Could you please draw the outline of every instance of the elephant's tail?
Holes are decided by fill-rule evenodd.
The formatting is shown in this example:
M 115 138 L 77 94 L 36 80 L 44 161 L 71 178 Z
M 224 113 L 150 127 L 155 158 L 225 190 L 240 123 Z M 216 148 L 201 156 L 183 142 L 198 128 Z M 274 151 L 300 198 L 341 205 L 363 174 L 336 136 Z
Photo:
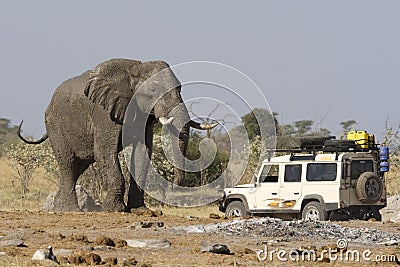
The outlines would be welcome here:
M 22 120 L 19 126 L 18 131 L 18 135 L 20 139 L 24 142 L 28 144 L 40 144 L 46 140 L 48 139 L 48 135 L 47 133 L 42 137 L 38 140 L 33 140 L 33 141 L 25 139 L 22 135 L 21 133 L 21 129 L 23 122 L 23 120 Z

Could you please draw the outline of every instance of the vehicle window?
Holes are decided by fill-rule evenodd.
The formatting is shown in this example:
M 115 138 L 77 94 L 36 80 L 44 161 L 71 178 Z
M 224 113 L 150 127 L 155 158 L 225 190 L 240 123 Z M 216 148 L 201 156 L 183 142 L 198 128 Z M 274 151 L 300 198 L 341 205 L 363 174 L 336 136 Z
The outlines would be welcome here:
M 266 183 L 271 183 L 278 182 L 279 170 L 279 165 L 277 164 L 273 165 L 266 165 L 264 166 L 261 174 L 260 181 Z
M 360 175 L 364 172 L 373 172 L 373 161 L 371 160 L 352 160 L 351 163 L 351 179 L 358 179 Z
M 334 163 L 309 163 L 307 166 L 307 171 L 306 180 L 309 181 L 332 181 L 336 180 L 337 172 L 337 165 Z
M 286 165 L 285 167 L 284 182 L 299 182 L 301 181 L 302 165 L 300 164 L 293 164 L 289 165 Z

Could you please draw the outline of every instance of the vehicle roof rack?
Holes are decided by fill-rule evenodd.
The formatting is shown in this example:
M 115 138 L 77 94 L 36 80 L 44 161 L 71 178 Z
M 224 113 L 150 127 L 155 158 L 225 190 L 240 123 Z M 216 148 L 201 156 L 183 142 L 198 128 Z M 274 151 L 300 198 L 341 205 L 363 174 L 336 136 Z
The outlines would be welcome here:
M 342 147 L 324 147 L 326 146 L 320 147 L 321 146 L 315 147 L 298 148 L 284 149 L 267 149 L 267 153 L 281 152 L 284 153 L 303 153 L 314 154 L 318 152 L 334 153 L 349 152 L 365 152 L 378 151 L 379 149 L 378 144 L 376 144 L 372 146 L 367 148 L 362 148 L 354 147 L 356 148 L 348 147 L 350 148 Z

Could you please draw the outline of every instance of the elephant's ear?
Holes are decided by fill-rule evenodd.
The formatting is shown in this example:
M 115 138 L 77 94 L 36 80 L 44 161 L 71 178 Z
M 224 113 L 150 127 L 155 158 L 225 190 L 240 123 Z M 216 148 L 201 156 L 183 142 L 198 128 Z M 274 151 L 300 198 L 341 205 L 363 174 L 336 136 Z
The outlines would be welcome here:
M 133 95 L 133 80 L 130 73 L 130 69 L 131 69 L 141 62 L 127 59 L 114 59 L 103 62 L 90 71 L 87 85 L 84 92 L 87 97 L 94 103 L 100 105 L 109 112 L 111 119 L 119 123 L 123 123 L 125 111 Z

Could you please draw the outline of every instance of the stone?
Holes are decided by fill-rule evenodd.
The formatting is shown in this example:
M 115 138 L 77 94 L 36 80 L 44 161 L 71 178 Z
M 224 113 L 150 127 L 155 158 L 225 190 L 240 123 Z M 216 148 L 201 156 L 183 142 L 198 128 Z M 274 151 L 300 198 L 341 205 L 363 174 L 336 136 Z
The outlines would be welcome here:
M 23 247 L 24 245 L 24 241 L 22 239 L 16 238 L 15 239 L 7 240 L 0 241 L 0 247 Z
M 139 216 L 157 217 L 163 216 L 162 215 L 162 211 L 160 210 L 154 210 L 154 211 L 146 207 L 142 207 L 138 208 L 134 208 L 130 210 L 131 213 L 136 215 Z
M 190 216 L 186 216 L 186 219 L 191 220 L 197 220 L 200 218 L 196 216 L 188 215 Z
M 86 264 L 91 265 L 100 265 L 102 263 L 102 259 L 101 259 L 100 255 L 99 255 L 95 253 L 90 253 L 86 255 L 85 260 Z
M 171 244 L 168 240 L 164 239 L 129 239 L 125 241 L 128 243 L 126 244 L 130 247 L 143 248 L 168 248 L 172 245 Z
M 125 259 L 123 261 L 122 266 L 136 266 L 138 262 L 137 261 L 135 257 L 131 257 L 133 258 Z
M 77 184 L 75 188 L 79 207 L 83 212 L 98 212 L 103 211 L 103 210 L 102 206 L 95 202 L 91 196 L 89 194 L 82 186 L 78 185 Z M 54 199 L 57 192 L 56 191 L 49 194 L 45 203 L 42 208 L 42 210 L 47 211 L 54 211 Z
M 68 256 L 68 262 L 71 264 L 78 265 L 82 263 L 85 263 L 86 262 L 84 257 L 81 255 L 75 254 L 71 254 L 73 255 Z
M 77 245 L 76 250 L 88 251 L 90 251 L 94 250 L 94 247 L 89 245 L 90 246 L 78 246 Z
M 200 251 L 204 253 L 205 252 L 209 252 L 218 254 L 222 254 L 231 255 L 231 253 L 227 246 L 223 244 L 210 244 L 205 242 L 201 242 L 200 247 Z
M 32 260 L 35 261 L 40 261 L 49 260 L 57 263 L 58 265 L 59 263 L 56 257 L 53 253 L 52 247 L 50 246 L 46 249 L 40 249 L 35 252 L 32 257 Z
M 105 264 L 116 265 L 118 264 L 118 259 L 115 257 L 108 257 L 110 258 L 105 258 L 104 261 Z
M 386 207 L 389 209 L 400 210 L 400 195 L 393 195 L 395 196 L 391 196 L 387 198 L 387 203 Z
M 388 240 L 388 241 L 378 243 L 376 243 L 380 245 L 391 246 L 396 246 L 400 243 L 399 242 L 398 240 Z
M 127 242 L 125 240 L 119 239 L 114 239 L 115 247 L 118 248 L 124 247 L 127 246 Z
M 214 219 L 219 219 L 222 217 L 220 215 L 213 213 L 212 212 L 209 216 L 209 218 Z
M 391 209 L 387 207 L 386 208 L 380 209 L 379 212 L 381 215 L 381 221 L 384 222 L 400 222 L 400 210 L 392 209 Z
M 227 221 L 210 224 L 203 224 L 172 228 L 177 232 L 195 233 L 200 234 L 204 233 L 213 234 L 221 234 L 227 236 L 247 236 L 261 238 L 265 237 L 270 239 L 277 238 L 282 242 L 290 242 L 298 240 L 302 240 L 305 238 L 341 239 L 344 235 L 349 242 L 357 242 L 369 244 L 383 242 L 390 240 L 398 241 L 400 245 L 400 236 L 394 233 L 376 229 L 359 228 L 345 227 L 331 222 L 305 221 L 298 220 L 296 221 L 285 221 L 274 218 L 263 217 L 263 218 L 244 219 Z
M 140 222 L 136 222 L 129 226 L 129 228 L 135 229 L 142 228 L 159 228 L 164 227 L 164 222 L 160 221 L 144 221 Z
M 115 247 L 115 243 L 114 242 L 111 238 L 104 236 L 100 236 L 96 237 L 94 244 L 98 246 L 103 246 L 101 245 L 106 246 Z

